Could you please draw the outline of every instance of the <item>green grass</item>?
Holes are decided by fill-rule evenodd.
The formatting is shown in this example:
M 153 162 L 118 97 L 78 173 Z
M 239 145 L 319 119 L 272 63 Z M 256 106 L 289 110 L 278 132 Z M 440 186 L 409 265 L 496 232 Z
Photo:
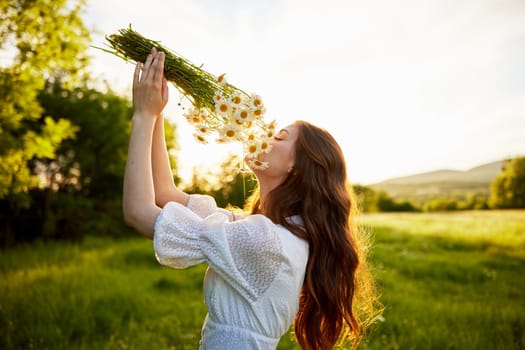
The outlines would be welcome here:
M 385 309 L 384 315 L 385 321 L 375 326 L 369 339 L 363 348 L 372 349 L 523 349 L 525 345 L 525 299 L 523 295 L 525 284 L 525 211 L 476 211 L 435 214 L 376 214 L 364 216 L 362 222 L 375 232 L 375 243 L 372 256 Z
M 384 321 L 375 323 L 360 349 L 521 349 L 525 348 L 525 234 L 525 211 L 477 211 L 440 214 L 367 214 L 361 220 L 374 234 L 372 257 L 382 301 L 385 306 Z M 150 241 L 135 237 L 124 240 L 89 238 L 81 243 L 36 244 L 0 253 L 0 349 L 197 349 L 206 309 L 203 302 L 202 281 L 205 265 L 185 270 L 175 270 L 160 266 L 155 260 Z M 288 334 L 282 340 L 278 349 L 299 349 Z

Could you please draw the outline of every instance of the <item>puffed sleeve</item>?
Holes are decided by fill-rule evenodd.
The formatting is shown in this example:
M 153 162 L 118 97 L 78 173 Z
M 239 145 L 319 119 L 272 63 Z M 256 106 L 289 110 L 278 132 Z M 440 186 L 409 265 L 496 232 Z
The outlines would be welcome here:
M 210 215 L 215 212 L 220 212 L 226 215 L 231 219 L 231 213 L 226 210 L 217 207 L 216 203 L 214 198 L 208 195 L 193 194 L 190 195 L 187 207 L 200 217 L 204 218 Z
M 237 221 L 231 221 L 227 211 L 213 209 L 210 203 L 201 205 L 211 210 L 195 209 L 196 201 L 187 207 L 174 202 L 168 203 L 162 210 L 155 223 L 153 240 L 156 257 L 160 264 L 176 268 L 183 268 L 202 263 L 207 263 L 228 283 L 241 294 L 252 301 L 257 299 L 271 285 L 279 270 L 279 266 L 285 259 L 282 250 L 281 242 L 273 224 L 269 219 L 261 215 L 252 215 Z M 200 197 L 196 200 L 210 201 L 206 198 Z

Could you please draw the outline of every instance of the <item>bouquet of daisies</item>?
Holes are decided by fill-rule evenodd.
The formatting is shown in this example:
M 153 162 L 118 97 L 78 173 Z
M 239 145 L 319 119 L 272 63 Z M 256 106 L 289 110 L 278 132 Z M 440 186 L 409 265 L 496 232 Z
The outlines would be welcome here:
M 166 80 L 172 82 L 182 96 L 190 102 L 191 106 L 184 115 L 186 119 L 194 128 L 194 138 L 201 143 L 207 143 L 214 134 L 217 143 L 242 142 L 247 160 L 253 168 L 264 169 L 268 167 L 268 163 L 259 160 L 259 155 L 270 152 L 269 140 L 273 137 L 276 125 L 275 120 L 268 123 L 264 121 L 265 107 L 261 97 L 256 94 L 249 94 L 227 82 L 224 74 L 215 76 L 195 65 L 173 51 L 162 46 L 159 42 L 146 38 L 137 32 L 128 27 L 106 37 L 111 49 L 104 50 L 128 61 L 144 62 L 153 47 L 165 53 L 165 62 L 164 73 Z

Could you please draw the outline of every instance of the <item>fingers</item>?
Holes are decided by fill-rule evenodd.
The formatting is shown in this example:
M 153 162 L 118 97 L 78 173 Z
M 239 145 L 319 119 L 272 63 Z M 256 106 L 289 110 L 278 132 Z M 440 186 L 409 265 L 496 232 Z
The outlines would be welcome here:
M 140 72 L 142 67 L 142 63 L 141 62 L 137 62 L 134 72 L 133 79 L 133 88 L 134 90 L 137 86 L 139 82 Z
M 147 79 L 150 74 L 150 68 L 153 61 L 154 57 L 152 53 L 149 53 L 147 57 L 143 67 L 142 76 L 141 81 Z
M 133 80 L 133 102 L 134 108 L 142 113 L 150 115 L 159 115 L 168 101 L 169 95 L 167 83 L 164 77 L 164 73 L 165 53 L 156 51 L 156 48 L 152 48 L 151 52 L 147 57 L 144 64 L 138 62 L 135 68 Z
M 150 79 L 155 84 L 161 84 L 161 80 L 163 79 L 163 75 L 165 55 L 163 52 L 158 52 L 155 47 L 153 47 L 150 54 L 147 57 L 142 70 L 142 76 L 140 80 L 143 81 Z
M 164 77 L 163 71 L 164 69 L 165 54 L 162 52 L 158 52 L 155 57 L 153 62 L 153 66 L 152 68 L 154 69 L 153 74 L 153 80 L 154 84 L 156 84 L 161 85 Z
M 165 78 L 163 78 L 162 83 L 162 85 L 161 94 L 164 101 L 167 101 L 169 97 L 169 90 L 167 84 L 167 82 Z

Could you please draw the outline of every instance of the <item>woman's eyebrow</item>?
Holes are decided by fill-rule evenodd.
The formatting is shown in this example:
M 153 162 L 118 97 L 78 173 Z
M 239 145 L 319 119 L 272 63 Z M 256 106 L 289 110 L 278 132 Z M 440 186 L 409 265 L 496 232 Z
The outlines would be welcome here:
M 279 130 L 278 133 L 285 132 L 288 134 L 289 134 L 288 130 L 283 128 L 284 129 Z

